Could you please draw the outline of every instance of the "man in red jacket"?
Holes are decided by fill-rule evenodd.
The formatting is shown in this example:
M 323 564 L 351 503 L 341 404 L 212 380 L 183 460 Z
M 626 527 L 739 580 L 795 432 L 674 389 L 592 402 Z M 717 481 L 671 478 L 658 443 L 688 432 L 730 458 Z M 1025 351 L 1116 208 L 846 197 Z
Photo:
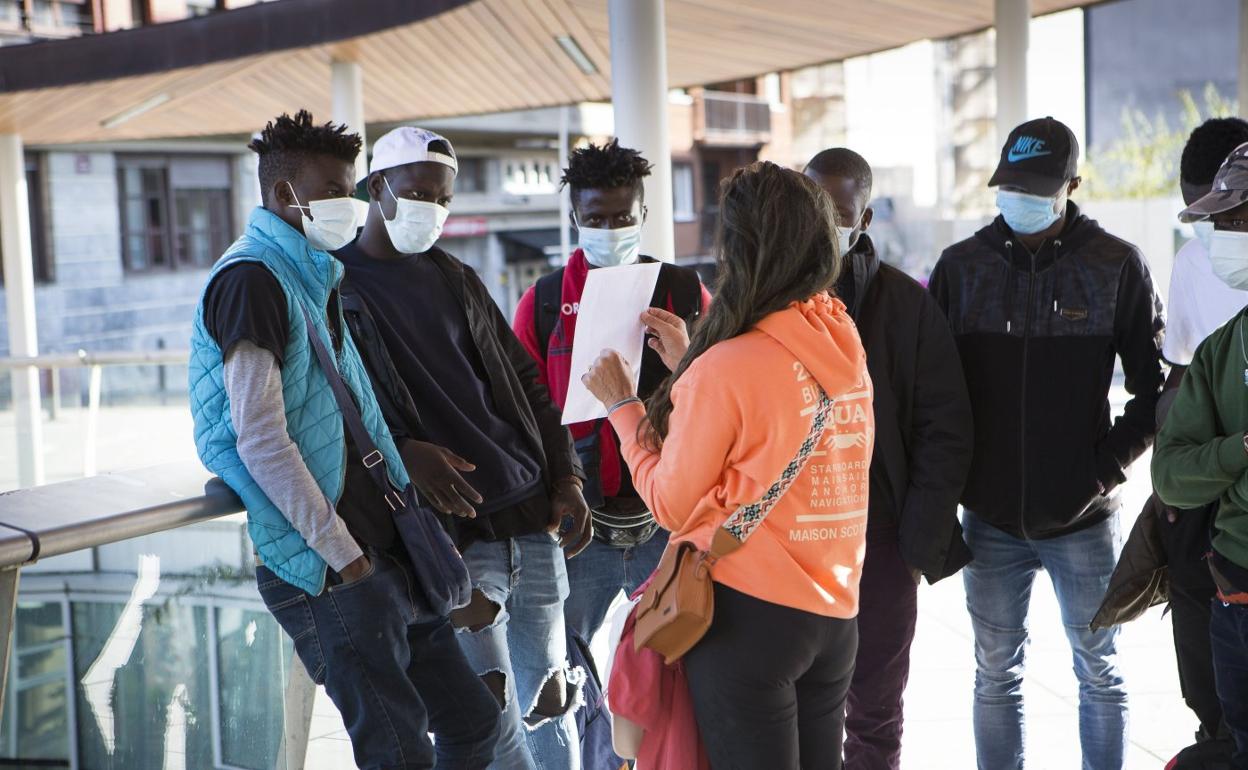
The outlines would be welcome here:
M 570 188 L 573 222 L 578 232 L 578 247 L 569 257 L 567 266 L 541 278 L 520 300 L 514 321 L 514 332 L 538 364 L 541 381 L 549 387 L 552 401 L 561 409 L 566 401 L 579 304 L 590 269 L 656 261 L 640 254 L 640 231 L 645 219 L 643 179 L 650 174 L 651 166 L 638 151 L 622 147 L 615 140 L 602 146 L 590 145 L 573 152 L 561 182 Z M 605 419 L 570 425 L 588 479 L 584 492 L 592 513 L 594 539 L 586 549 L 567 563 L 571 594 L 565 603 L 566 622 L 584 639 L 590 639 L 600 627 L 609 608 L 621 590 L 631 594 L 655 569 L 668 539 L 633 487 L 627 469 L 620 457 L 618 439 Z M 658 386 L 679 360 L 687 340 L 685 326 L 703 311 L 711 300 L 693 269 L 663 263 L 645 322 L 654 335 L 643 355 L 639 391 L 644 399 Z

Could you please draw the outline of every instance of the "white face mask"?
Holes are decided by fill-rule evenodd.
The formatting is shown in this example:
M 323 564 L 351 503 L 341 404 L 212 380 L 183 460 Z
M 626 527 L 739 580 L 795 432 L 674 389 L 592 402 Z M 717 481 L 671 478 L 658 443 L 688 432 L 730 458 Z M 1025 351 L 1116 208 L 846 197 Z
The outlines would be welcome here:
M 1231 288 L 1239 290 L 1248 290 L 1248 232 L 1214 230 L 1211 235 L 1209 250 L 1210 259 L 1213 271 L 1218 278 Z
M 837 232 L 839 252 L 842 257 L 846 256 L 850 251 L 858 239 L 854 235 L 865 214 L 865 210 L 857 221 L 851 226 L 847 227 L 837 226 Z
M 1196 238 L 1200 241 L 1206 252 L 1209 252 L 1211 244 L 1211 239 L 1214 232 L 1214 226 L 1211 220 L 1203 220 L 1192 223 Z
M 335 198 L 310 201 L 307 206 L 301 205 L 291 184 L 287 182 L 295 201 L 293 207 L 301 210 L 303 232 L 310 246 L 315 249 L 326 251 L 334 251 L 350 243 L 356 236 L 357 230 L 367 210 L 367 204 L 352 197 Z
M 394 219 L 388 220 L 382 211 L 382 218 L 388 234 L 395 249 L 404 254 L 419 254 L 428 251 L 441 235 L 443 227 L 449 215 L 449 209 L 435 203 L 397 197 L 393 192 L 388 181 L 383 175 L 387 190 L 396 202 L 396 210 Z
M 606 267 L 635 264 L 638 260 L 640 253 L 640 224 L 626 227 L 613 229 L 587 228 L 581 227 L 578 232 L 578 244 L 584 252 L 588 262 L 595 267 Z

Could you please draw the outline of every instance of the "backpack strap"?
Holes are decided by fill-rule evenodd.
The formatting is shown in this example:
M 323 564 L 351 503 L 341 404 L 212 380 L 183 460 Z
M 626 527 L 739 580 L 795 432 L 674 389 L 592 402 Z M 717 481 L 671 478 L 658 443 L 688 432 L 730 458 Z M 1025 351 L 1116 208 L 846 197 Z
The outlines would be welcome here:
M 665 262 L 661 268 L 652 305 L 666 309 L 666 304 L 669 297 L 672 305 L 672 312 L 690 322 L 700 316 L 702 308 L 702 285 L 699 275 L 694 269 Z
M 564 269 L 560 269 L 539 278 L 535 285 L 534 322 L 538 344 L 543 362 L 547 359 L 550 338 L 553 334 L 557 325 L 562 305 L 562 284 Z

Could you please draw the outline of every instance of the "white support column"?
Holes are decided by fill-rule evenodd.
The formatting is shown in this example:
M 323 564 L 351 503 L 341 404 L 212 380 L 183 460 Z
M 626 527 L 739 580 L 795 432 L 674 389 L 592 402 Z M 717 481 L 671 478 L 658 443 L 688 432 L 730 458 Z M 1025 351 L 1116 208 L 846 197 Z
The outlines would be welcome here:
M 559 193 L 559 209 L 560 257 L 561 263 L 566 263 L 571 253 L 570 236 L 570 190 L 565 186 Z M 559 167 L 564 168 L 569 162 L 570 149 L 569 136 L 569 107 L 565 105 L 560 107 L 558 145 L 559 143 Z
M 333 60 L 331 64 L 331 90 L 332 120 L 336 123 L 344 124 L 357 133 L 365 140 L 356 162 L 356 179 L 362 179 L 367 173 L 367 138 L 365 130 L 365 117 L 363 99 L 362 69 L 358 62 Z
M 664 0 L 609 0 L 610 49 L 615 130 L 621 144 L 639 150 L 653 165 L 653 173 L 646 181 L 646 203 L 649 217 L 642 231 L 642 252 L 664 261 L 673 261 L 675 255 L 668 108 L 668 98 Z
M 994 18 L 996 63 L 995 76 L 997 103 L 997 146 L 1004 143 L 1011 130 L 1028 119 L 1027 61 L 1029 42 L 1029 28 L 1031 13 L 1031 0 L 994 0 L 995 8 Z
M 1238 112 L 1241 117 L 1248 116 L 1248 0 L 1240 0 L 1239 15 L 1238 62 Z
M 3 258 L 9 349 L 9 356 L 26 357 L 38 355 L 33 263 L 23 144 L 21 137 L 15 134 L 0 134 L 0 248 Z M 23 370 L 14 370 L 11 375 L 16 422 L 19 487 L 42 485 L 44 478 L 40 392 L 38 371 L 33 367 Z

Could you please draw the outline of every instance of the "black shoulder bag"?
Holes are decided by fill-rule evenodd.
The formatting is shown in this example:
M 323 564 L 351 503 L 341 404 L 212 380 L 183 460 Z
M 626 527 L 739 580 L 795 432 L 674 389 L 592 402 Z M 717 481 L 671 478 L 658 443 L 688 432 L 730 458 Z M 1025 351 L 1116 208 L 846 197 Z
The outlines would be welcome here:
M 306 309 L 302 307 L 309 338 L 319 363 L 331 387 L 345 423 L 362 458 L 362 462 L 390 508 L 396 530 L 409 556 L 417 583 L 430 609 L 439 616 L 446 616 L 453 610 L 466 605 L 471 597 L 471 583 L 468 571 L 458 551 L 432 511 L 420 504 L 414 485 L 410 483 L 399 493 L 389 479 L 386 461 L 365 427 L 354 399 L 337 370 Z

